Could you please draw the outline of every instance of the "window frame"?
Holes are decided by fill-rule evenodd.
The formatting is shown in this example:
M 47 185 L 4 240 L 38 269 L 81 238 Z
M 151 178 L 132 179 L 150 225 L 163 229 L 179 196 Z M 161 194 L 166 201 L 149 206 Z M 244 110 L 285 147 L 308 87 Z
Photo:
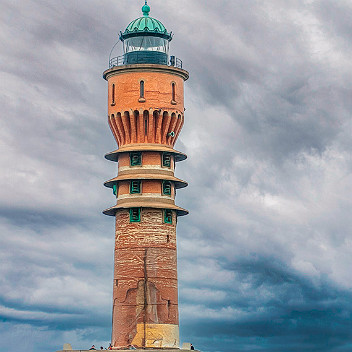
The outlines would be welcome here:
M 171 103 L 172 105 L 176 105 L 177 104 L 176 99 L 176 82 L 171 82 L 171 87 L 172 93 L 171 91 L 172 96 Z
M 144 80 L 140 80 L 140 89 L 139 87 L 140 93 L 140 97 L 138 98 L 142 99 L 145 99 L 145 82 Z
M 134 208 L 130 208 L 129 211 L 130 223 L 134 223 L 141 222 L 141 209 L 140 207 L 136 207 Z M 138 212 L 138 217 L 137 219 L 133 218 L 134 216 L 133 212 L 137 210 Z
M 130 194 L 140 194 L 141 192 L 141 180 L 131 180 L 130 183 Z M 135 186 L 134 184 L 135 182 Z
M 114 183 L 112 189 L 113 187 L 113 193 L 117 198 L 118 192 L 118 184 L 116 183 Z
M 172 154 L 168 152 L 163 152 L 162 155 L 162 167 L 164 167 L 171 168 L 172 166 Z M 169 156 L 170 157 L 170 161 L 169 165 L 165 163 L 165 156 Z
M 172 182 L 167 180 L 163 180 L 162 183 L 162 194 L 167 196 L 171 196 L 172 194 Z M 168 185 L 169 185 L 169 192 L 165 192 L 165 186 Z
M 163 218 L 165 219 L 163 219 L 165 224 L 173 224 L 173 214 L 171 209 L 164 209 L 163 214 Z
M 112 84 L 111 99 L 111 106 L 115 106 L 116 105 L 116 101 L 115 97 L 116 93 L 116 88 L 115 83 Z
M 139 97 L 138 101 L 141 103 L 142 103 L 146 102 L 145 95 L 145 80 L 143 79 L 142 78 L 139 82 Z
M 130 166 L 132 167 L 137 166 L 141 166 L 142 164 L 142 152 L 131 152 L 129 153 L 130 161 Z M 136 162 L 137 163 L 133 162 L 133 155 L 138 155 L 138 161 Z

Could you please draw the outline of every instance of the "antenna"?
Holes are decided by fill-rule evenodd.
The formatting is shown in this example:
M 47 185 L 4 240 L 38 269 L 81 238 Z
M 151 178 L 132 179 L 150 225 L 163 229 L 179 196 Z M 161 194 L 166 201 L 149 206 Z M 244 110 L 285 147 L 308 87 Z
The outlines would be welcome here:
M 114 45 L 111 50 L 110 54 L 109 55 L 109 66 L 110 64 L 111 56 L 113 51 L 116 46 L 120 41 L 119 39 Z

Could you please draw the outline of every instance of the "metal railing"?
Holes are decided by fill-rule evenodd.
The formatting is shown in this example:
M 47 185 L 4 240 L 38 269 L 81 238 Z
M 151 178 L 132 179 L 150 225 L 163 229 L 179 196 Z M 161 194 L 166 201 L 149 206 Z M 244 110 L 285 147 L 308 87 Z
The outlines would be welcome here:
M 110 59 L 109 66 L 109 68 L 111 68 L 115 66 L 119 66 L 124 65 L 124 55 L 116 57 Z
M 174 56 L 170 56 L 170 66 L 173 66 L 179 68 L 183 69 L 182 68 L 182 64 L 183 66 L 182 60 Z
M 109 64 L 109 68 L 112 68 L 116 66 L 120 66 L 130 64 L 128 63 L 127 62 L 125 54 L 120 56 L 116 57 L 110 59 Z M 170 56 L 168 61 L 169 62 L 165 63 L 168 67 L 169 66 L 180 68 L 182 69 L 183 68 L 183 64 L 182 60 L 174 56 Z M 143 58 L 141 61 L 136 63 L 151 63 L 149 62 L 143 62 Z

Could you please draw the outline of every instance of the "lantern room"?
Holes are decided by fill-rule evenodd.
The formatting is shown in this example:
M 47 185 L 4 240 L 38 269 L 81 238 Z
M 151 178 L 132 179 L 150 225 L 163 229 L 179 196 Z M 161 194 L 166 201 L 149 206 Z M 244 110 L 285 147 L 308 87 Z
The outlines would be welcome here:
M 145 63 L 167 65 L 169 60 L 169 43 L 172 39 L 172 33 L 167 32 L 165 26 L 159 21 L 149 16 L 150 8 L 146 1 L 144 6 L 142 8 L 143 16 L 132 21 L 127 27 L 125 31 L 120 33 L 120 39 L 123 43 L 124 55 L 123 63 L 124 65 Z

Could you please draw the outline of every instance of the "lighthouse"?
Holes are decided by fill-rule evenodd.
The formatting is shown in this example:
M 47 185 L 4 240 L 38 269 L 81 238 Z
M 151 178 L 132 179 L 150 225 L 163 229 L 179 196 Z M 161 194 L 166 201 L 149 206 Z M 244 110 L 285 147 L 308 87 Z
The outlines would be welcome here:
M 102 75 L 108 83 L 108 124 L 119 148 L 105 156 L 108 160 L 119 163 L 117 176 L 105 182 L 105 186 L 111 188 L 116 201 L 113 206 L 102 213 L 115 218 L 115 234 L 112 323 L 112 345 L 114 349 L 127 349 L 133 346 L 137 348 L 175 349 L 179 348 L 179 329 L 176 231 L 177 220 L 189 212 L 175 204 L 176 191 L 187 186 L 187 182 L 175 177 L 175 164 L 186 159 L 185 154 L 173 148 L 184 124 L 184 83 L 189 77 L 188 72 L 183 69 L 181 60 L 169 54 L 169 47 L 173 36 L 160 21 L 150 16 L 150 8 L 146 1 L 140 18 L 133 20 L 119 36 L 123 46 L 123 56 L 110 59 L 109 68 Z

